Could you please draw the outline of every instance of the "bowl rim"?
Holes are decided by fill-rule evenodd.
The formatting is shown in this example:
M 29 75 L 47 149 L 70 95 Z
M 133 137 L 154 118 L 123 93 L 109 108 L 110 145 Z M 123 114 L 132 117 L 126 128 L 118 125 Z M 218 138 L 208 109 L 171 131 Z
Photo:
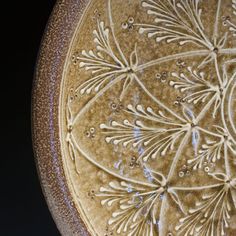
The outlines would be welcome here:
M 84 11 L 91 0 L 57 0 L 46 27 L 41 43 L 37 59 L 34 76 L 32 90 L 31 117 L 32 137 L 34 154 L 37 170 L 43 193 L 48 205 L 50 211 L 58 229 L 62 235 L 68 236 L 73 235 L 90 235 L 82 218 L 76 208 L 65 177 L 61 155 L 61 151 L 59 127 L 59 117 L 60 89 L 63 76 L 64 67 L 72 39 L 79 21 L 82 17 Z

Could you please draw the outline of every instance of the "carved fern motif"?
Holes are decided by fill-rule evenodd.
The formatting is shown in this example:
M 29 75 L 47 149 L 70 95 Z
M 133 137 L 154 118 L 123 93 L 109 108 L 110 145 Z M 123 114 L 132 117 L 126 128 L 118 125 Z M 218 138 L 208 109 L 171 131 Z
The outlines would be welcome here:
M 196 203 L 196 208 L 190 209 L 189 214 L 185 217 L 180 219 L 180 225 L 176 226 L 176 230 L 180 233 L 185 236 L 190 235 L 225 235 L 225 227 L 227 228 L 230 217 L 230 213 L 231 209 L 229 198 L 229 190 L 227 187 L 223 187 L 220 191 L 217 191 L 212 194 L 207 194 L 202 197 L 203 202 Z
M 182 234 L 187 236 L 188 235 L 225 235 L 226 233 L 225 229 L 229 227 L 229 221 L 231 218 L 230 213 L 233 209 L 230 202 L 232 198 L 235 203 L 236 196 L 235 187 L 235 179 L 231 180 L 228 177 L 228 176 L 222 173 L 214 173 L 210 175 L 216 180 L 222 183 L 222 186 L 220 187 L 212 193 L 207 193 L 202 196 L 202 201 L 196 203 L 196 207 L 189 210 L 188 215 L 184 217 L 179 220 L 179 225 L 175 227 L 177 231 Z
M 117 183 L 111 182 L 108 188 L 101 187 L 98 196 L 105 199 L 100 202 L 104 205 L 112 206 L 113 204 L 118 203 L 119 205 L 119 209 L 112 213 L 112 217 L 108 222 L 109 225 L 112 225 L 112 229 L 117 231 L 118 234 L 122 233 L 126 233 L 131 236 L 140 234 L 145 235 L 154 235 L 157 220 L 158 202 L 163 191 L 163 187 L 158 187 L 155 189 L 149 189 L 149 190 L 139 187 L 134 186 L 125 182 Z
M 197 72 L 197 70 L 194 70 L 190 67 L 188 67 L 189 76 L 184 73 L 179 74 L 175 72 L 172 73 L 172 77 L 178 80 L 171 80 L 169 85 L 176 89 L 178 89 L 182 94 L 183 92 L 183 96 L 182 100 L 188 103 L 192 103 L 195 105 L 199 103 L 205 103 L 210 98 L 214 97 L 214 110 L 212 115 L 215 119 L 218 109 L 219 110 L 222 101 L 221 96 L 224 90 L 220 87 L 212 84 L 212 80 L 211 76 L 207 76 L 202 72 Z M 226 79 L 223 86 L 227 86 L 226 85 L 228 81 Z
M 89 94 L 93 91 L 98 92 L 103 86 L 107 85 L 115 80 L 124 80 L 123 84 L 123 88 L 120 97 L 122 99 L 127 89 L 132 82 L 133 78 L 133 72 L 136 68 L 138 64 L 137 51 L 136 49 L 131 53 L 129 63 L 124 56 L 121 51 L 117 56 L 111 45 L 110 38 L 109 39 L 110 32 L 109 28 L 105 27 L 104 21 L 97 21 L 97 30 L 94 30 L 94 42 L 96 45 L 96 51 L 90 50 L 87 53 L 84 49 L 81 56 L 77 56 L 77 60 L 81 61 L 79 65 L 81 68 L 85 68 L 86 71 L 91 71 L 92 76 L 93 77 L 86 81 L 77 88 L 80 92 L 82 94 L 86 93 Z
M 217 126 L 215 126 L 216 129 L 219 134 L 215 139 L 216 140 L 206 139 L 206 140 L 204 144 L 202 145 L 200 150 L 199 150 L 197 155 L 193 159 L 189 159 L 188 161 L 189 167 L 193 168 L 193 170 L 201 169 L 205 166 L 212 163 L 213 164 L 225 157 L 224 156 L 223 151 L 224 153 L 224 149 L 229 149 L 233 154 L 234 156 L 236 153 L 235 146 L 231 138 L 227 136 L 227 134 L 226 130 L 221 127 Z
M 200 153 L 194 159 L 188 160 L 188 164 L 192 166 L 193 166 L 194 171 L 195 170 L 199 168 L 201 169 L 204 167 L 205 163 L 205 162 L 210 163 L 214 163 L 222 158 L 222 156 L 223 140 L 218 141 L 220 142 L 215 141 L 207 140 L 206 144 L 203 144 L 201 148 L 198 153 Z
M 112 229 L 116 230 L 117 234 L 124 233 L 130 236 L 139 235 L 151 236 L 155 235 L 156 229 L 158 225 L 160 214 L 160 206 L 164 195 L 166 191 L 166 180 L 164 176 L 145 167 L 146 174 L 150 175 L 153 181 L 154 185 L 153 187 L 147 188 L 136 186 L 130 183 L 124 182 L 116 183 L 118 182 L 110 182 L 108 187 L 100 187 L 100 193 L 97 194 L 98 197 L 102 198 L 101 204 L 110 207 L 114 204 L 119 204 L 119 209 L 112 213 L 112 217 L 109 219 L 108 224 L 112 225 Z M 180 209 L 180 210 L 184 211 L 182 204 L 176 192 L 173 190 L 168 192 L 173 201 Z
M 87 94 L 93 97 L 78 111 L 74 112 L 73 108 L 77 104 L 68 98 L 66 113 L 67 129 L 66 143 L 69 155 L 74 163 L 79 153 L 91 163 L 114 178 L 112 182 L 106 183 L 107 187 L 102 186 L 97 196 L 101 200 L 101 204 L 109 208 L 112 212 L 108 223 L 117 234 L 124 234 L 130 236 L 144 235 L 149 236 L 164 235 L 161 225 L 168 201 L 179 209 L 182 215 L 173 235 L 220 236 L 226 234 L 232 213 L 236 208 L 236 183 L 235 174 L 232 170 L 232 162 L 236 155 L 235 127 L 232 106 L 234 100 L 233 93 L 236 81 L 235 58 L 236 48 L 224 48 L 228 44 L 230 32 L 236 37 L 236 27 L 233 19 L 228 18 L 224 20 L 229 27 L 225 33 L 219 33 L 220 14 L 222 1 L 218 0 L 213 36 L 205 28 L 202 20 L 203 11 L 201 7 L 206 2 L 198 0 L 143 0 L 141 5 L 154 20 L 151 24 L 143 23 L 137 23 L 133 17 L 129 18 L 123 29 L 139 26 L 139 33 L 147 33 L 148 37 L 156 39 L 156 43 L 177 43 L 182 47 L 189 44 L 197 50 L 170 55 L 139 65 L 138 50 L 139 45 L 135 44 L 133 52 L 126 56 L 121 49 L 114 30 L 115 25 L 112 18 L 111 0 L 107 0 L 108 4 L 108 12 L 109 26 L 105 26 L 104 21 L 97 20 L 97 29 L 93 31 L 95 49 L 87 51 L 83 50 L 76 58 L 79 62 L 80 69 L 89 73 L 89 78 L 80 84 L 76 91 L 82 95 Z M 145 181 L 114 172 L 100 163 L 84 150 L 74 135 L 75 125 L 80 119 L 102 95 L 118 82 L 122 83 L 119 99 L 128 99 L 125 92 L 135 83 L 154 105 L 145 107 L 140 101 L 134 105 L 130 104 L 123 111 L 125 117 L 112 119 L 109 123 L 104 122 L 100 127 L 106 143 L 122 148 L 138 150 L 139 156 L 136 161 L 144 174 Z M 182 94 L 181 98 L 180 109 L 176 109 L 164 103 L 161 98 L 154 95 L 139 77 L 140 72 L 145 73 L 146 69 L 168 62 L 196 56 L 203 60 L 195 70 L 195 64 L 188 67 L 184 64 L 184 70 L 172 72 L 169 84 L 173 92 Z M 222 173 L 209 172 L 207 177 L 211 176 L 213 184 L 204 186 L 183 186 L 174 186 L 178 164 L 182 159 L 185 149 L 188 144 L 192 145 L 193 152 L 186 152 L 188 168 L 195 170 L 192 174 L 197 175 L 205 165 L 210 163 L 221 164 Z M 148 166 L 152 160 L 160 156 L 164 157 L 171 154 L 169 171 L 165 175 Z M 182 196 L 188 192 L 200 191 L 201 200 L 187 212 Z M 212 123 L 208 127 L 204 127 L 204 119 L 209 111 L 213 111 Z M 236 16 L 236 0 L 232 0 L 232 12 Z M 212 66 L 212 74 L 205 74 L 206 65 Z M 220 123 L 215 125 L 216 116 Z M 201 138 L 206 135 L 205 140 Z M 227 61 L 222 60 L 227 57 Z
M 142 121 L 138 119 L 133 123 L 132 123 L 127 120 L 125 120 L 121 123 L 114 121 L 111 122 L 111 125 L 101 124 L 100 128 L 103 129 L 106 135 L 106 142 L 116 145 L 122 144 L 125 148 L 126 147 L 131 144 L 135 148 L 142 146 L 145 148 L 139 159 L 142 159 L 146 162 L 149 158 L 155 159 L 158 155 L 165 156 L 168 150 L 173 150 L 176 143 L 181 136 L 187 131 L 189 127 L 187 125 L 174 123 L 173 119 L 166 117 L 160 110 L 157 114 L 150 106 L 145 109 L 142 105 L 132 106 L 131 103 L 128 107 L 127 111 L 137 117 L 153 121 L 157 123 L 156 127 L 152 127 L 145 125 Z M 168 128 L 161 128 L 158 124 L 165 124 L 169 125 Z
M 204 102 L 208 99 L 210 95 L 216 92 L 216 88 L 211 84 L 209 75 L 207 79 L 205 79 L 205 75 L 206 76 L 203 72 L 197 73 L 197 71 L 192 69 L 191 67 L 188 67 L 188 69 L 190 76 L 188 76 L 183 73 L 178 74 L 174 72 L 172 73 L 172 77 L 176 79 L 177 79 L 177 81 L 173 80 L 170 81 L 170 85 L 176 89 L 180 90 L 181 93 L 188 94 L 183 97 L 183 98 L 185 102 L 196 104 L 200 102 Z
M 143 7 L 148 9 L 147 14 L 155 16 L 154 24 L 141 24 L 140 33 L 148 33 L 148 37 L 155 37 L 157 42 L 160 42 L 164 40 L 168 43 L 177 41 L 181 45 L 188 43 L 192 43 L 209 48 L 212 46 L 209 40 L 204 31 L 205 30 L 201 19 L 202 10 L 199 5 L 201 1 L 197 0 L 189 0 L 183 1 L 169 0 L 165 1 L 159 0 L 145 0 L 142 4 Z

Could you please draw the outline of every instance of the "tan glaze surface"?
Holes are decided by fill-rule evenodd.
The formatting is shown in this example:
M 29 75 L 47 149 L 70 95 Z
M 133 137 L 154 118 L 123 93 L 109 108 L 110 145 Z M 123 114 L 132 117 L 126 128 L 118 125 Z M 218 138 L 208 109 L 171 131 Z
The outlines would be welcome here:
M 51 60 L 55 62 L 57 58 L 61 62 L 48 75 L 51 79 L 54 72 L 58 77 L 54 82 L 50 81 L 49 86 L 57 86 L 52 89 L 43 89 L 49 79 L 43 75 L 37 74 L 37 79 L 44 78 L 41 88 L 37 88 L 35 107 L 43 107 L 40 103 L 42 97 L 49 102 L 42 114 L 48 119 L 48 112 L 54 111 L 51 115 L 54 121 L 43 126 L 37 119 L 41 120 L 40 111 L 35 112 L 34 118 L 39 134 L 45 136 L 43 141 L 35 140 L 42 181 L 51 207 L 64 235 L 83 235 L 82 219 L 90 235 L 148 235 L 177 235 L 216 236 L 236 234 L 236 52 L 236 0 L 209 0 L 205 1 L 191 0 L 182 1 L 166 0 L 92 0 L 82 15 L 66 21 L 71 23 L 72 27 L 66 29 L 68 38 L 56 57 Z M 47 159 L 41 157 L 47 152 L 44 145 L 49 148 Z M 43 60 L 38 69 L 45 67 L 49 69 Z M 55 162 L 51 161 L 53 153 L 56 153 Z M 64 6 L 69 16 L 74 14 Z M 74 228 L 68 233 L 62 229 Z M 47 48 L 42 54 L 47 58 Z

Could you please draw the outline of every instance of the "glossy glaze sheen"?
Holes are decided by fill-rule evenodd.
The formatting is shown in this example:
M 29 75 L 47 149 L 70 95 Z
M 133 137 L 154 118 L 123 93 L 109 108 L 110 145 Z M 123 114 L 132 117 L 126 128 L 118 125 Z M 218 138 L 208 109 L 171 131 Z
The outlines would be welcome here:
M 58 3 L 47 31 L 43 45 L 36 76 L 34 109 L 35 137 L 38 164 L 44 189 L 55 219 L 63 235 L 87 235 L 85 228 L 93 235 L 143 235 L 147 236 L 162 235 L 235 235 L 235 213 L 236 185 L 234 156 L 236 148 L 234 120 L 235 102 L 233 94 L 235 87 L 235 28 L 227 14 L 236 15 L 236 0 L 210 0 L 206 1 L 192 0 L 128 0 L 94 0 L 83 2 Z

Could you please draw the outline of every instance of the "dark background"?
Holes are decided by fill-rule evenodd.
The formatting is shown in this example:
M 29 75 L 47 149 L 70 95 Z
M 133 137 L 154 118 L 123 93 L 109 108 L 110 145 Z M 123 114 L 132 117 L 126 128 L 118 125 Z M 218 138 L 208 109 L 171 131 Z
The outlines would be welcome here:
M 35 166 L 32 148 L 31 133 L 31 91 L 35 64 L 40 43 L 49 16 L 56 1 L 54 0 L 16 0 L 14 1 L 4 1 L 1 4 L 1 38 L 3 41 L 1 44 L 1 59 L 4 61 L 1 64 L 1 99 L 0 122 L 1 136 L 0 179 L 1 183 L 0 188 L 0 236 L 56 236 L 60 235 L 51 217 L 42 193 Z

